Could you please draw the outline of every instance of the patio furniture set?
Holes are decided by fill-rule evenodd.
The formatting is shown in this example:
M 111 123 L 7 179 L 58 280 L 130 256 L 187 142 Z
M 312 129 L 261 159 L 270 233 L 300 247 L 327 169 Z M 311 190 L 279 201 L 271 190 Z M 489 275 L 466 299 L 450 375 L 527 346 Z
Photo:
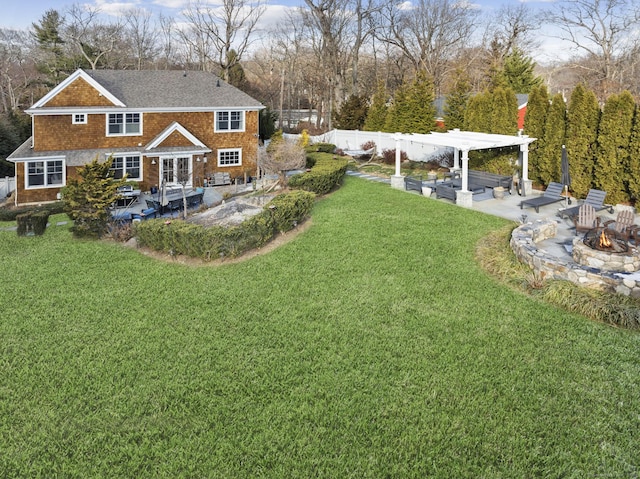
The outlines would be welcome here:
M 427 186 L 434 188 L 436 194 L 436 198 L 444 198 L 456 201 L 456 192 L 462 188 L 462 182 L 459 171 L 452 171 L 445 173 L 444 181 L 440 182 L 436 180 L 423 181 L 422 176 L 407 176 L 404 180 L 406 190 L 412 190 L 417 191 L 422 194 L 422 187 Z M 468 190 L 475 194 L 484 193 L 487 187 L 490 188 L 502 187 L 511 193 L 513 182 L 513 177 L 486 172 L 473 170 L 468 170 Z

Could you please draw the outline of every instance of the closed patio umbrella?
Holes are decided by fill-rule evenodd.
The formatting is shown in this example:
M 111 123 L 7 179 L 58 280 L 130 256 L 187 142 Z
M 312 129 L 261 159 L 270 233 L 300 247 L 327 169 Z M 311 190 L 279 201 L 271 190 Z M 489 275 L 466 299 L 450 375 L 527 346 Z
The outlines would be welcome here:
M 166 194 L 166 182 L 163 178 L 161 186 L 161 199 L 160 204 L 162 208 L 160 209 L 162 210 L 169 204 Z
M 571 180 L 568 157 L 565 145 L 562 146 L 561 165 L 561 182 L 564 186 L 565 194 L 565 208 L 567 208 L 569 203 L 568 189 L 571 185 Z

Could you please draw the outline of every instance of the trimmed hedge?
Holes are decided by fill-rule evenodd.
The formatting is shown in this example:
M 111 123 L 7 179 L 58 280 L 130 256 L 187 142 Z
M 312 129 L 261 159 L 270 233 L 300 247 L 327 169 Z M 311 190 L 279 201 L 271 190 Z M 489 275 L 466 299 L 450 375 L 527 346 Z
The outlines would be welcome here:
M 294 175 L 290 178 L 288 184 L 290 188 L 297 188 L 315 193 L 320 195 L 329 193 L 336 186 L 342 181 L 347 169 L 348 161 L 342 158 L 318 158 L 310 172 Z
M 134 233 L 140 245 L 172 255 L 183 255 L 202 259 L 206 261 L 218 258 L 238 256 L 247 251 L 265 245 L 279 232 L 289 231 L 308 216 L 313 206 L 315 194 L 303 191 L 293 191 L 276 197 L 266 205 L 262 212 L 248 219 L 239 225 L 227 228 L 220 226 L 205 227 L 180 220 L 166 221 L 161 219 L 149 220 L 135 224 Z
M 7 207 L 0 208 L 0 221 L 16 221 L 18 215 L 29 213 L 40 212 L 38 211 L 46 212 L 50 215 L 64 213 L 64 205 L 62 201 L 58 201 L 51 203 L 35 206 Z
M 26 236 L 29 232 L 33 232 L 36 235 L 41 236 L 45 232 L 49 217 L 49 211 L 35 211 L 33 212 L 29 212 L 17 215 L 16 219 L 17 225 L 17 234 L 20 236 Z

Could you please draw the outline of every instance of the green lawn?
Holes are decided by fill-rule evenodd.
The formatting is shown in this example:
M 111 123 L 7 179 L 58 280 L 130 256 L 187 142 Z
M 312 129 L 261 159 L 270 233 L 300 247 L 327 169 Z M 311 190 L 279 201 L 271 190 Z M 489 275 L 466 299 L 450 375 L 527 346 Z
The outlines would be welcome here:
M 0 312 L 0 477 L 408 478 L 637 477 L 640 472 L 640 334 L 599 324 L 548 305 L 497 283 L 473 261 L 474 244 L 488 232 L 505 225 L 506 220 L 348 177 L 342 189 L 315 205 L 311 229 L 273 252 L 245 262 L 214 267 L 192 267 L 159 262 L 116 244 L 73 240 L 65 226 L 50 227 L 43 237 L 19 238 L 15 232 L 0 231 L 0 254 L 4 273 Z

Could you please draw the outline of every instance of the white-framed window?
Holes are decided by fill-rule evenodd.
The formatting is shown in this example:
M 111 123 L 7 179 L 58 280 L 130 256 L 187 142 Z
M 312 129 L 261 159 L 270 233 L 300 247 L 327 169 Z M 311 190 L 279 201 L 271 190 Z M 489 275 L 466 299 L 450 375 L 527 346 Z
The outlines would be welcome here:
M 39 160 L 26 162 L 25 167 L 25 179 L 26 183 L 25 187 L 28 189 L 40 188 L 59 187 L 64 186 L 65 179 L 64 168 L 64 162 L 61 158 L 54 160 Z
M 72 115 L 72 124 L 86 124 L 87 122 L 87 115 L 83 113 L 77 113 Z
M 231 166 L 238 166 L 242 164 L 242 149 L 218 149 L 218 167 Z
M 113 156 L 112 163 L 110 170 L 111 170 L 115 179 L 122 179 L 126 173 L 127 175 L 127 179 L 132 180 L 142 180 L 141 169 L 141 159 L 139 155 L 123 155 L 119 156 Z
M 238 131 L 244 131 L 244 111 L 216 111 L 215 132 Z
M 142 134 L 142 115 L 139 113 L 109 113 L 107 116 L 107 136 L 119 136 L 138 135 Z
M 161 163 L 162 167 L 161 176 L 162 180 L 167 184 L 184 184 L 188 186 L 192 185 L 192 156 L 178 156 L 176 157 L 163 157 Z

